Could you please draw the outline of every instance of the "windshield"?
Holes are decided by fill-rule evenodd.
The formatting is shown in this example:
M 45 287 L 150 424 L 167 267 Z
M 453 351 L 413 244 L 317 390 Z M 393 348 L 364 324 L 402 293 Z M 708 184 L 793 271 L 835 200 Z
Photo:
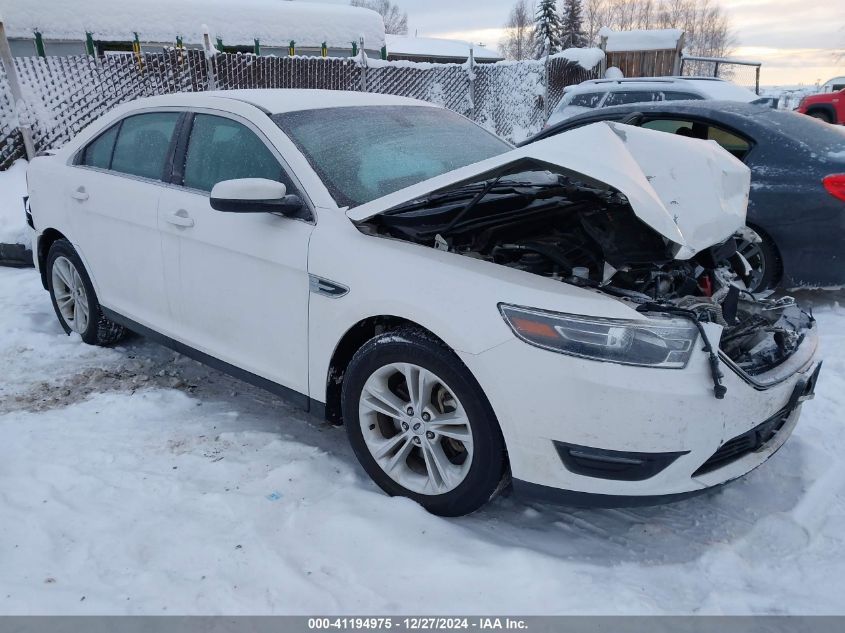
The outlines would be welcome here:
M 339 206 L 357 206 L 436 176 L 508 152 L 512 146 L 461 116 L 446 109 L 424 106 L 363 106 L 359 107 L 342 107 L 300 111 L 274 115 L 273 119 L 298 147 L 322 180 Z

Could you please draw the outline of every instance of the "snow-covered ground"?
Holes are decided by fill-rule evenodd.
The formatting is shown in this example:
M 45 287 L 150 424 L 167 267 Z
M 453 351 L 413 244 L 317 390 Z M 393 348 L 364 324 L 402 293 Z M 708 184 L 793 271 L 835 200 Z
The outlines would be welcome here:
M 18 159 L 8 170 L 0 171 L 0 243 L 24 243 L 26 236 L 26 227 L 24 210 L 22 198 L 26 193 L 26 181 L 25 177 L 27 161 Z
M 762 468 L 720 491 L 670 506 L 624 510 L 574 510 L 502 498 L 469 518 L 450 520 L 430 516 L 412 502 L 385 497 L 357 466 L 342 431 L 293 410 L 273 397 L 136 337 L 111 350 L 89 347 L 61 332 L 35 272 L 0 268 L 0 553 L 0 614 L 52 614 L 514 613 L 845 613 L 841 582 L 845 574 L 845 312 L 829 300 L 817 307 L 826 360 L 815 401 L 809 403 L 794 438 Z
M 798 107 L 800 102 L 804 97 L 812 94 L 816 94 L 822 91 L 821 87 L 817 85 L 787 85 L 783 86 L 760 86 L 760 97 L 775 97 L 779 98 L 778 109 L 793 110 Z

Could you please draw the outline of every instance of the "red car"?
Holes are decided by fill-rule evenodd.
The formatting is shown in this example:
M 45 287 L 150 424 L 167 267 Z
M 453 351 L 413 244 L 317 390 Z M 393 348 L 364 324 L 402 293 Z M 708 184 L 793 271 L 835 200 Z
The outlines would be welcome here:
M 822 120 L 828 123 L 845 124 L 845 88 L 841 88 L 837 91 L 833 92 L 810 95 L 803 98 L 796 109 L 796 111 Z

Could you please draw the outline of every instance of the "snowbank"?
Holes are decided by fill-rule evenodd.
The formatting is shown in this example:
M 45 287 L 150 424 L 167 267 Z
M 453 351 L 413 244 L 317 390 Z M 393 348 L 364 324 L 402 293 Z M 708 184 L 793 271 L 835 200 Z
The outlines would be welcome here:
M 616 52 L 675 49 L 684 31 L 679 29 L 634 30 L 626 31 L 614 31 L 608 27 L 602 27 L 598 33 L 599 37 L 607 37 L 606 52 Z
M 84 40 L 86 31 L 91 32 L 96 40 L 131 41 L 136 31 L 142 42 L 175 42 L 178 35 L 182 36 L 186 44 L 202 44 L 202 25 L 207 24 L 215 35 L 221 37 L 226 45 L 252 45 L 257 37 L 264 46 L 287 46 L 291 39 L 297 42 L 297 46 L 316 47 L 325 41 L 329 47 L 348 48 L 362 36 L 368 49 L 380 49 L 384 44 L 384 24 L 380 15 L 372 10 L 347 6 L 270 0 L 181 0 L 174 2 L 167 0 L 84 0 L 84 11 L 78 3 L 65 0 L 0 0 L 0 12 L 5 18 L 8 37 L 32 39 L 34 31 L 39 30 L 45 39 L 68 40 Z
M 816 308 L 827 359 L 814 401 L 807 403 L 794 437 L 764 467 L 712 494 L 663 507 L 616 510 L 574 510 L 502 498 L 470 517 L 450 521 L 429 515 L 410 501 L 385 497 L 356 464 L 344 432 L 295 411 L 266 394 L 137 338 L 114 349 L 93 348 L 62 334 L 35 272 L 0 269 L 0 359 L 5 371 L 0 387 L 0 553 L 0 612 L 7 614 L 312 614 L 316 613 L 633 614 L 842 614 L 841 579 L 845 572 L 845 435 L 837 433 L 845 400 L 845 312 L 831 307 Z
M 389 54 L 428 57 L 449 57 L 465 59 L 469 57 L 469 49 L 473 47 L 473 53 L 476 60 L 499 60 L 503 57 L 496 51 L 464 41 L 446 39 L 422 37 L 410 37 L 388 34 L 385 37 Z
M 578 64 L 583 68 L 587 70 L 591 70 L 604 60 L 605 54 L 600 48 L 568 48 L 551 56 L 552 59 L 564 59 Z
M 26 186 L 25 175 L 28 161 L 18 160 L 7 171 L 0 171 L 0 243 L 11 244 L 24 244 L 26 240 L 26 223 L 22 199 L 26 192 Z

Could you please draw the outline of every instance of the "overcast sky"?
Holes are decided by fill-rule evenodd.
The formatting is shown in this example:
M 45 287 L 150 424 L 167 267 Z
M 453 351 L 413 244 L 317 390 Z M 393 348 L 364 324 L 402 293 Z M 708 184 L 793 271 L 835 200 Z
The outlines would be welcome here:
M 737 41 L 734 57 L 764 62 L 761 79 L 763 84 L 811 84 L 819 80 L 823 82 L 837 74 L 845 74 L 845 58 L 838 62 L 833 51 L 845 49 L 845 0 L 720 0 L 730 16 Z M 496 47 L 513 0 L 394 0 L 409 13 L 410 33 L 422 36 L 450 37 L 481 42 L 492 48 Z M 344 3 L 345 0 L 321 0 Z

